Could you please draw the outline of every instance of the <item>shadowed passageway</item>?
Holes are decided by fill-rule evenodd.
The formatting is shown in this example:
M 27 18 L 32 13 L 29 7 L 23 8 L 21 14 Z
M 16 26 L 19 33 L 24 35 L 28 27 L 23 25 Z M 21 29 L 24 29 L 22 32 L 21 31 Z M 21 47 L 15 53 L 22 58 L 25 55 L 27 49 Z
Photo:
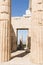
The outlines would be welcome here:
M 21 58 L 27 55 L 28 54 L 30 53 L 28 52 L 27 52 L 24 50 L 18 50 L 20 51 L 13 52 L 11 55 L 11 59 L 16 58 L 16 57 Z

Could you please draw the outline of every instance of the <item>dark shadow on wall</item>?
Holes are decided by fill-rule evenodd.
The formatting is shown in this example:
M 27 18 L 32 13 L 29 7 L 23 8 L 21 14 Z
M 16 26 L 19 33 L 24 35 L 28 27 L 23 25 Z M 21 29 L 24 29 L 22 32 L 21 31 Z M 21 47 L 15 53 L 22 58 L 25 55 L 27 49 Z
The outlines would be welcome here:
M 28 37 L 28 45 L 30 51 L 31 48 L 31 37 Z
M 11 52 L 13 52 L 17 50 L 17 42 L 16 44 L 17 39 L 12 25 L 11 23 Z
M 24 50 L 24 48 L 22 40 L 20 40 L 20 44 L 18 45 L 17 50 Z
M 28 53 L 29 55 L 29 52 L 25 52 L 27 51 L 20 53 L 13 56 L 10 58 L 12 59 L 16 57 L 20 57 L 18 58 L 22 57 L 21 58 L 27 55 Z

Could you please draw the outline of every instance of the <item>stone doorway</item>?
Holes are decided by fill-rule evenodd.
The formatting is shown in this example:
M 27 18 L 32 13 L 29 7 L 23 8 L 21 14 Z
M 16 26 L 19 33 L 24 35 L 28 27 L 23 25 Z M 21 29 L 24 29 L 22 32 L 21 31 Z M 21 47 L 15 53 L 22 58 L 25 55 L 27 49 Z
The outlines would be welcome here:
M 25 60 L 25 57 L 29 55 L 29 51 L 28 40 L 29 42 L 28 37 L 29 29 L 27 28 L 17 28 L 16 31 L 17 43 L 17 50 L 18 51 L 12 52 L 11 57 L 12 55 L 11 59 L 16 58 L 19 60 L 20 59 L 24 58 Z M 23 36 L 25 33 L 25 42 L 24 44 Z M 18 44 L 18 39 L 19 41 L 19 42 Z M 19 39 L 17 38 L 21 38 Z M 21 42 L 21 46 L 20 44 Z
M 17 31 L 17 50 L 24 50 L 29 49 L 28 42 L 28 32 L 29 32 L 28 28 L 18 28 Z

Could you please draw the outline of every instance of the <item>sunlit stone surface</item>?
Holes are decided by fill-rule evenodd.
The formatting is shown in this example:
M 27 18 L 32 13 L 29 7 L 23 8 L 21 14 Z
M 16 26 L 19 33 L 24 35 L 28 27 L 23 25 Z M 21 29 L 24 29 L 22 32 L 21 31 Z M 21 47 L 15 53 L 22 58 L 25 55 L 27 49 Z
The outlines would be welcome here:
M 10 44 L 11 46 L 10 41 L 10 24 L 11 26 L 10 19 L 10 0 L 0 0 L 0 62 L 7 61 L 10 59 Z
M 43 4 L 42 0 L 32 0 L 32 15 L 31 28 L 31 59 L 33 63 L 40 63 L 38 64 L 42 63 L 43 65 Z

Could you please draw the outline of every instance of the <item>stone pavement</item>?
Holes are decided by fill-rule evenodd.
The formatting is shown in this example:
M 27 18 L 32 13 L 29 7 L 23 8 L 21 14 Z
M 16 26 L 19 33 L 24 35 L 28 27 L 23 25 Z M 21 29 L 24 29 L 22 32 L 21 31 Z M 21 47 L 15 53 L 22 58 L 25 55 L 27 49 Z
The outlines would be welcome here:
M 19 51 L 18 51 L 11 53 L 11 60 L 7 62 L 1 63 L 0 64 L 1 65 L 35 65 L 37 64 L 32 64 L 29 60 L 29 53 L 24 52 L 26 51 L 21 50 Z M 40 65 L 41 65 L 41 64 L 40 63 Z

